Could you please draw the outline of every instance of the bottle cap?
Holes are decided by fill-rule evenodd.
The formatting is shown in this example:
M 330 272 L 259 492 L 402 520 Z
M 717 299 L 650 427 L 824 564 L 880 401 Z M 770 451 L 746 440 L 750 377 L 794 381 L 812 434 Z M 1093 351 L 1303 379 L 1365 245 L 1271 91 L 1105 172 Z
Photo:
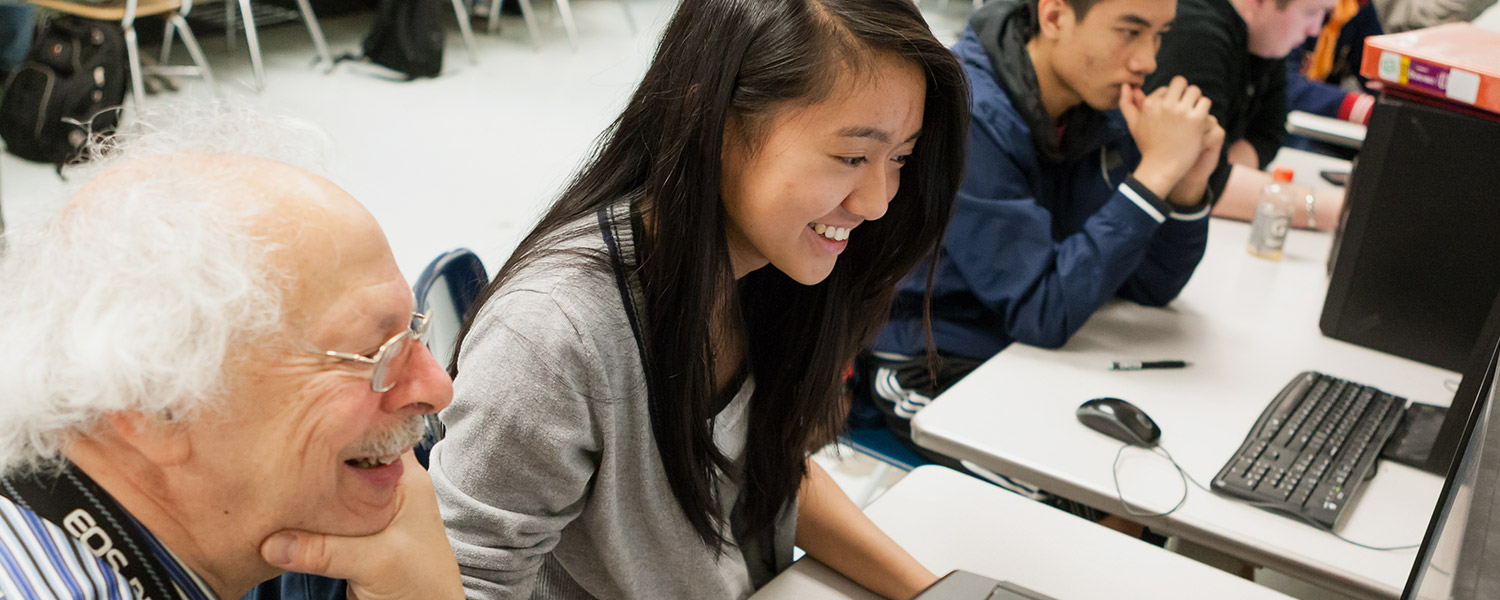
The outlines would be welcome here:
M 1279 182 L 1292 182 L 1294 175 L 1294 169 L 1287 167 L 1278 167 L 1273 172 L 1272 176 L 1274 181 Z

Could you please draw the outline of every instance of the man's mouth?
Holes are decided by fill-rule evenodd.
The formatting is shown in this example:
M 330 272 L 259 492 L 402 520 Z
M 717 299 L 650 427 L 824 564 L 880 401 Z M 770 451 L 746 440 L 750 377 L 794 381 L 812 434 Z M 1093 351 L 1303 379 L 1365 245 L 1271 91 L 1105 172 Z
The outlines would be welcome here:
M 425 431 L 425 419 L 421 416 L 411 416 L 389 429 L 368 436 L 354 445 L 354 457 L 343 461 L 347 465 L 357 469 L 369 470 L 383 467 L 399 461 L 402 454 L 410 450 L 422 441 Z
M 345 464 L 358 469 L 373 469 L 388 465 L 400 459 L 400 455 L 392 454 L 392 455 L 360 457 L 344 461 Z

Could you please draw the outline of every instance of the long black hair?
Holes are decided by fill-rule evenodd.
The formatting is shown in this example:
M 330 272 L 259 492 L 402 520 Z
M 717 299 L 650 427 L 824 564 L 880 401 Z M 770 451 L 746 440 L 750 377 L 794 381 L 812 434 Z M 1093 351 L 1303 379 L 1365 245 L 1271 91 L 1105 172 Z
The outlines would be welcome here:
M 690 525 L 717 552 L 727 543 L 714 483 L 718 476 L 737 477 L 744 495 L 742 536 L 762 534 L 797 494 L 809 452 L 834 438 L 846 415 L 843 376 L 856 354 L 870 343 L 887 317 L 898 282 L 924 258 L 932 256 L 946 224 L 961 176 L 968 120 L 967 89 L 957 59 L 934 38 L 912 0 L 684 0 L 665 31 L 652 64 L 621 116 L 603 133 L 594 155 L 488 286 L 464 326 L 518 268 L 546 254 L 600 208 L 627 198 L 634 202 L 639 277 L 645 302 L 641 323 L 650 420 L 670 488 Z M 863 224 L 824 282 L 804 287 L 773 268 L 763 268 L 735 282 L 725 239 L 725 215 L 721 197 L 721 154 L 730 117 L 744 125 L 753 148 L 777 112 L 822 101 L 842 74 L 872 69 L 879 58 L 894 58 L 919 67 L 927 80 L 922 132 L 902 172 L 902 183 L 884 218 Z M 716 369 L 741 367 L 755 380 L 743 463 L 735 466 L 715 447 L 712 423 L 724 402 L 716 387 Z M 746 355 L 742 366 L 712 363 L 715 311 L 725 306 L 738 307 Z

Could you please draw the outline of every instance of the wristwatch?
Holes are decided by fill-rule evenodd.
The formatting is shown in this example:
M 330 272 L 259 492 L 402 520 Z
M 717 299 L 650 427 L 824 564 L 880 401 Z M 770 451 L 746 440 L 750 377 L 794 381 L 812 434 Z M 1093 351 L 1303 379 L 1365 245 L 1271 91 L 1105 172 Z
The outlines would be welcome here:
M 1305 197 L 1307 219 L 1306 222 L 1306 227 L 1309 229 L 1316 229 L 1315 206 L 1315 194 L 1311 192 L 1308 192 Z

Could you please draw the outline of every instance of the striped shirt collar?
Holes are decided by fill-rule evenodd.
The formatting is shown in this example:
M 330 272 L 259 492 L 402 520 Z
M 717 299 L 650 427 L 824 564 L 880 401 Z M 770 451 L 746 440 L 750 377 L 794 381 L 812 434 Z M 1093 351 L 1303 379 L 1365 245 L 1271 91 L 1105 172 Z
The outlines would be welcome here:
M 154 556 L 167 571 L 180 598 L 187 600 L 218 600 L 218 596 L 198 574 L 185 564 L 132 515 L 131 519 L 134 524 L 144 535 Z
M 101 600 L 124 600 L 136 597 L 122 576 L 102 558 L 95 556 L 86 545 L 65 532 L 59 525 L 43 519 L 27 508 L 0 495 L 0 599 L 9 600 L 14 593 L 18 599 L 56 596 L 97 598 Z M 218 600 L 218 596 L 204 580 L 122 507 L 132 524 L 140 531 L 153 556 L 166 572 L 178 600 Z

